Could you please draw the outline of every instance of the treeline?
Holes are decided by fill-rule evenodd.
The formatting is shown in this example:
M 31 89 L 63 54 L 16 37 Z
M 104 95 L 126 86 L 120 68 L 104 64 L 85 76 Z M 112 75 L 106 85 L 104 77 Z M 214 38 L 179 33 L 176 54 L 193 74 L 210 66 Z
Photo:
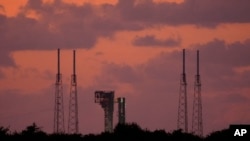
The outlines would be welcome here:
M 136 140 L 141 141 L 148 141 L 146 140 L 153 141 L 207 141 L 228 140 L 232 140 L 232 135 L 229 129 L 225 129 L 220 131 L 216 131 L 205 137 L 196 136 L 190 133 L 184 133 L 180 130 L 176 130 L 171 133 L 168 133 L 164 130 L 160 130 L 150 131 L 146 129 L 142 129 L 140 126 L 135 123 L 123 124 L 118 124 L 115 128 L 113 133 L 109 133 L 105 132 L 98 134 L 89 134 L 85 135 L 79 134 L 48 134 L 43 131 L 34 123 L 31 125 L 26 127 L 23 131 L 10 133 L 9 129 L 4 127 L 0 127 L 0 141 L 17 141 L 21 140 L 30 141 L 30 140 L 35 141 L 107 141 L 132 141 Z

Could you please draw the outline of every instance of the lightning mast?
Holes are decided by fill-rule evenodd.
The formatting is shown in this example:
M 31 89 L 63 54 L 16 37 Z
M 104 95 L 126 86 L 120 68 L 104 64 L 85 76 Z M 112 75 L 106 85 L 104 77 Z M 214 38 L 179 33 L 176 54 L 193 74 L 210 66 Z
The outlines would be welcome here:
M 55 100 L 54 117 L 54 133 L 64 133 L 65 129 L 64 131 L 64 112 L 63 95 L 62 78 L 62 74 L 60 72 L 60 49 L 58 49 L 58 71 L 56 76 L 55 91 Z
M 78 121 L 78 108 L 77 91 L 77 81 L 75 67 L 76 69 L 75 60 L 75 49 L 73 52 L 73 73 L 71 77 L 71 82 L 70 93 L 69 106 L 69 110 L 68 127 L 68 133 L 71 134 L 77 134 L 79 132 Z
M 181 75 L 180 86 L 179 97 L 178 114 L 177 125 L 177 129 L 181 129 L 185 132 L 188 132 L 188 118 L 187 113 L 188 115 L 187 110 L 187 86 L 185 70 L 185 49 L 183 49 L 183 73 Z
M 192 124 L 192 132 L 197 135 L 199 136 L 203 136 L 203 129 L 202 112 L 202 107 L 201 90 L 201 83 L 199 71 L 199 50 L 197 50 L 197 73 L 195 77 L 195 81 L 194 94 L 193 107 Z

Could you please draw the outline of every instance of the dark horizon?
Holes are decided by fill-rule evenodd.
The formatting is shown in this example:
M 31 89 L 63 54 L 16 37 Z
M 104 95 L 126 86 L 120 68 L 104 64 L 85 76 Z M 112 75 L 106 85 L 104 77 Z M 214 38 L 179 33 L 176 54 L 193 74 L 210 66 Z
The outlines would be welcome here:
M 146 129 L 142 129 L 138 124 L 134 123 L 117 124 L 113 132 L 104 132 L 97 134 L 85 134 L 85 135 L 78 133 L 79 134 L 61 133 L 56 133 L 48 134 L 39 127 L 34 123 L 28 126 L 23 130 L 21 132 L 17 132 L 11 133 L 8 128 L 0 127 L 0 135 L 1 139 L 6 140 L 18 140 L 22 139 L 29 140 L 47 140 L 45 141 L 52 140 L 86 140 L 90 141 L 97 140 L 141 140 L 183 140 L 204 141 L 225 140 L 234 140 L 247 141 L 249 138 L 249 133 L 246 132 L 250 129 L 250 125 L 230 125 L 230 127 L 222 130 L 212 132 L 212 133 L 206 136 L 198 136 L 191 133 L 185 133 L 181 129 L 170 132 L 166 132 L 165 130 L 157 130 L 151 131 Z M 247 131 L 241 132 L 236 130 L 243 128 Z

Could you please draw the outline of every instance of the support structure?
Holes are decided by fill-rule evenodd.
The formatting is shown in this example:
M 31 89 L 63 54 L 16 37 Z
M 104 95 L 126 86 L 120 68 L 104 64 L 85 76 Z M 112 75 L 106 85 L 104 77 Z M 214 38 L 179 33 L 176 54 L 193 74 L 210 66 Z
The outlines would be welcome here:
M 95 103 L 99 103 L 104 110 L 104 122 L 105 132 L 113 132 L 113 119 L 114 103 L 114 91 L 95 91 Z
M 63 95 L 62 78 L 62 74 L 60 72 L 60 49 L 58 49 L 58 71 L 56 76 L 55 91 L 55 100 L 54 117 L 54 133 L 63 133 L 65 132 L 64 125 L 64 110 Z
M 194 93 L 193 106 L 192 123 L 192 131 L 195 135 L 202 136 L 203 136 L 203 129 L 202 112 L 202 106 L 201 89 L 201 83 L 199 71 L 199 51 L 197 51 L 197 73 L 195 77 L 195 82 Z
M 125 124 L 125 98 L 123 97 L 119 97 L 118 99 L 117 97 L 118 109 L 118 123 L 121 124 Z
M 183 49 L 183 73 L 181 75 L 180 85 L 179 98 L 178 112 L 177 125 L 177 129 L 181 129 L 185 132 L 188 132 L 188 120 L 187 103 L 187 86 L 185 70 L 185 49 Z
M 71 134 L 77 134 L 79 132 L 78 121 L 79 123 L 78 118 L 78 107 L 77 90 L 77 80 L 75 68 L 76 68 L 75 61 L 75 49 L 73 52 L 73 73 L 71 77 L 71 82 L 70 93 L 69 106 L 69 110 L 68 127 L 68 133 Z

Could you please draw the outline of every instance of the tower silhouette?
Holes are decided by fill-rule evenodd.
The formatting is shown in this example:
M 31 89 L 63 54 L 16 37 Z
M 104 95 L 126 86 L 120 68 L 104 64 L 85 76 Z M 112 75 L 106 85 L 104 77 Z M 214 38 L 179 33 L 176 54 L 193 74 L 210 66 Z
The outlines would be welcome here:
M 180 85 L 179 98 L 178 112 L 177 125 L 177 129 L 181 129 L 185 132 L 188 132 L 188 121 L 187 104 L 187 86 L 185 70 L 185 49 L 183 49 L 183 73 L 181 75 Z
M 104 111 L 104 124 L 105 132 L 113 132 L 113 119 L 114 103 L 114 91 L 95 91 L 95 103 L 99 103 L 100 104 Z
M 126 120 L 125 119 L 126 115 L 125 114 L 125 98 L 123 97 L 119 97 L 118 99 L 117 97 L 118 109 L 118 123 L 121 124 L 125 124 Z
M 58 49 L 58 71 L 56 76 L 55 91 L 55 100 L 54 117 L 54 133 L 64 133 L 65 129 L 64 128 L 64 112 L 63 95 L 62 78 L 62 74 L 60 72 L 60 49 Z
M 192 122 L 192 132 L 197 135 L 199 136 L 203 136 L 203 129 L 202 112 L 202 106 L 201 89 L 201 83 L 199 71 L 199 49 L 197 52 L 197 73 L 195 77 L 194 95 L 193 103 L 193 107 Z
M 77 91 L 77 80 L 75 68 L 76 68 L 75 61 L 75 49 L 73 52 L 73 73 L 71 77 L 71 82 L 70 93 L 69 106 L 69 110 L 68 127 L 68 133 L 71 134 L 77 134 L 79 130 L 78 123 L 79 122 L 78 119 L 78 108 Z

